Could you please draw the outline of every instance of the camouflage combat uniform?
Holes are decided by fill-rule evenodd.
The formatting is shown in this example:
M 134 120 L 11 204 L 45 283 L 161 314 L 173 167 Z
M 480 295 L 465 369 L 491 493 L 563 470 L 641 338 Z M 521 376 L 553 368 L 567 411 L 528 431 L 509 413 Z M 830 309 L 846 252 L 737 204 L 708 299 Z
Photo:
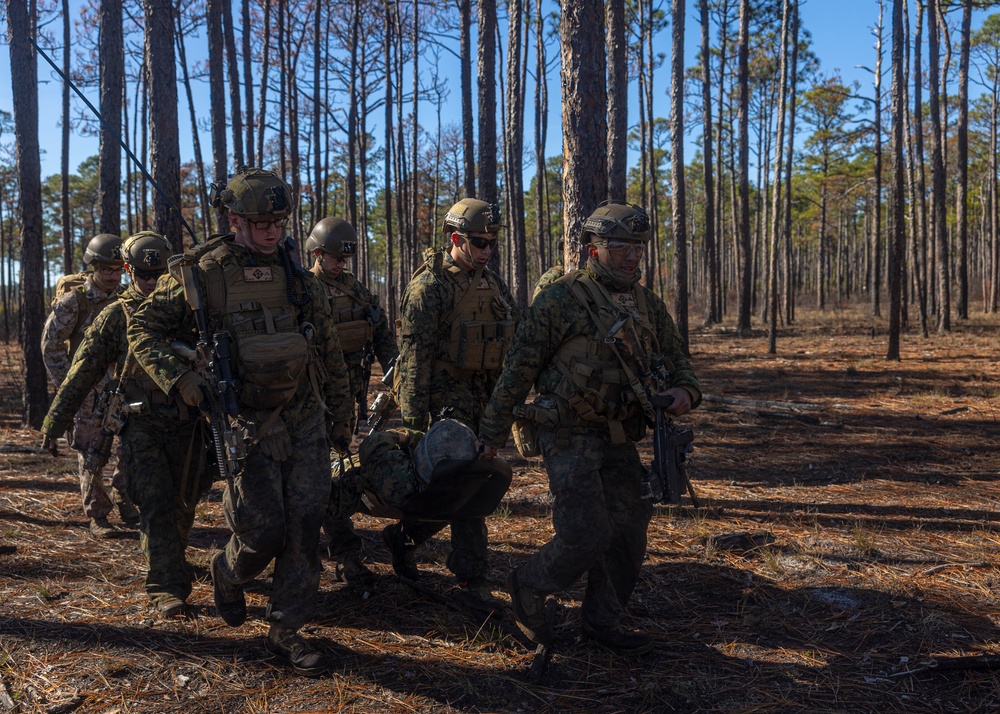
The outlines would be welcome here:
M 412 461 L 412 451 L 419 442 L 421 432 L 409 431 L 409 441 L 405 444 L 400 443 L 401 434 L 395 431 L 375 432 L 362 441 L 357 456 L 352 460 L 351 465 L 334 483 L 334 493 L 331 498 L 331 515 L 348 518 L 361 510 L 361 496 L 364 491 L 370 491 L 376 494 L 382 502 L 394 508 L 400 509 L 424 487 Z
M 514 409 L 522 404 L 533 384 L 538 394 L 534 404 L 540 408 L 538 441 L 549 477 L 555 534 L 518 572 L 521 585 L 543 595 L 569 588 L 584 572 L 588 575 L 582 615 L 585 623 L 598 631 L 614 630 L 637 581 L 646 546 L 646 531 L 653 506 L 639 495 L 644 470 L 634 443 L 642 438 L 645 429 L 642 408 L 629 391 L 617 359 L 609 358 L 592 315 L 602 313 L 598 305 L 590 304 L 590 311 L 576 296 L 571 284 L 582 275 L 595 278 L 589 268 L 571 273 L 550 286 L 533 302 L 518 330 L 502 373 L 480 425 L 480 441 L 500 449 L 506 443 L 514 417 Z M 638 285 L 614 294 L 602 287 L 610 301 L 632 313 L 637 323 L 645 325 L 644 349 L 662 354 L 669 361 L 670 387 L 681 387 L 690 392 L 693 406 L 701 400 L 698 382 L 683 352 L 683 343 L 662 301 L 646 288 Z M 573 386 L 575 377 L 587 382 L 589 391 Z M 635 373 L 635 360 L 626 356 Z
M 43 361 L 50 379 L 58 389 L 69 373 L 75 352 L 83 341 L 85 332 L 104 307 L 117 300 L 122 288 L 117 286 L 109 291 L 102 291 L 94 284 L 92 275 L 88 275 L 84 284 L 60 296 L 53 302 L 51 312 L 43 327 L 41 345 Z M 78 470 L 84 513 L 90 519 L 105 519 L 115 506 L 100 479 L 83 469 L 85 453 L 101 431 L 101 419 L 93 414 L 101 391 L 111 376 L 109 371 L 93 387 L 80 402 L 71 427 L 65 430 L 70 446 L 78 451 Z M 113 499 L 118 503 L 127 502 L 121 462 L 120 442 L 115 449 L 118 458 L 112 478 Z
M 209 333 L 226 328 L 233 336 L 241 360 L 240 345 L 250 334 L 291 335 L 309 324 L 314 329 L 310 350 L 316 361 L 299 374 L 292 397 L 278 409 L 291 441 L 291 457 L 280 462 L 265 454 L 260 444 L 249 446 L 244 469 L 224 495 L 224 511 L 232 533 L 220 562 L 226 580 L 241 585 L 253 580 L 274 560 L 273 587 L 266 615 L 270 622 L 295 631 L 311 616 L 318 588 L 321 568 L 318 555 L 319 532 L 330 491 L 330 450 L 326 421 L 349 421 L 352 407 L 345 364 L 322 287 L 311 274 L 294 268 L 293 293 L 302 306 L 296 306 L 286 299 L 283 307 L 267 307 L 251 299 L 254 294 L 284 295 L 286 265 L 279 252 L 264 254 L 255 252 L 224 235 L 188 252 L 187 260 L 197 262 L 200 290 L 206 298 Z M 139 308 L 129 326 L 128 341 L 139 362 L 167 394 L 191 368 L 172 351 L 170 343 L 174 338 L 197 339 L 194 317 L 185 300 L 184 290 L 172 269 L 171 276 L 160 280 L 150 299 Z M 266 421 L 275 409 L 254 409 L 247 405 L 252 393 L 248 383 L 255 375 L 241 372 L 241 424 L 251 431 Z M 213 269 L 224 275 L 225 288 L 205 277 Z M 226 297 L 239 293 L 245 301 L 228 305 Z M 212 298 L 222 292 L 220 305 Z
M 534 302 L 537 298 L 541 291 L 553 283 L 564 275 L 565 271 L 561 261 L 560 263 L 548 269 L 540 278 L 533 291 L 531 301 Z
M 129 358 L 126 331 L 129 318 L 146 298 L 135 289 L 133 282 L 117 302 L 106 307 L 95 319 L 77 353 L 68 375 L 58 391 L 43 424 L 43 432 L 57 435 L 65 430 L 76 410 L 110 368 L 123 383 L 121 388 L 128 404 L 142 404 L 138 413 L 129 414 L 120 436 L 126 469 L 125 488 L 140 512 L 140 541 L 147 566 L 145 589 L 154 603 L 166 593 L 185 601 L 191 590 L 191 574 L 185 560 L 185 552 L 199 494 L 212 482 L 205 472 L 205 448 L 204 423 L 199 414 L 175 397 L 169 397 Z
M 476 429 L 493 388 L 520 313 L 509 290 L 499 275 L 485 268 L 477 279 L 475 270 L 462 270 L 448 252 L 428 253 L 427 261 L 407 286 L 401 305 L 400 352 L 397 368 L 396 389 L 404 426 L 423 431 L 447 409 L 446 415 Z M 447 562 L 449 569 L 461 580 L 472 581 L 484 579 L 488 572 L 488 535 L 484 519 L 451 522 L 452 551 Z M 401 527 L 416 546 L 425 541 L 443 528 L 445 524 L 404 520 Z M 478 362 L 480 349 L 490 369 L 473 369 L 462 367 L 465 356 L 474 350 Z M 490 334 L 481 334 L 480 329 L 488 329 Z

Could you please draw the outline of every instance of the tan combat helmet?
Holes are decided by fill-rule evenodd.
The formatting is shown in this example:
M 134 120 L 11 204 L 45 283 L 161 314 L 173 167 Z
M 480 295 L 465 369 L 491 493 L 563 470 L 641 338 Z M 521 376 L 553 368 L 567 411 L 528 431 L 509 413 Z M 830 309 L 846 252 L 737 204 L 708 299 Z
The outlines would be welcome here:
M 134 272 L 145 278 L 165 272 L 172 252 L 171 246 L 163 236 L 152 231 L 144 231 L 131 235 L 122 246 L 121 252 L 125 265 L 129 269 L 130 274 Z
M 465 234 L 477 232 L 497 234 L 501 227 L 501 214 L 499 204 L 487 202 L 472 198 L 465 198 L 452 206 L 446 215 L 443 224 L 443 230 L 447 233 L 454 231 Z
M 212 201 L 213 208 L 223 206 L 236 215 L 252 220 L 272 218 L 283 218 L 291 212 L 291 193 L 286 183 L 275 172 L 245 167 L 239 168 L 236 174 L 230 179 L 225 188 L 216 193 Z
M 468 426 L 454 419 L 445 419 L 436 422 L 430 427 L 417 445 L 413 455 L 414 464 L 419 477 L 425 484 L 429 483 L 434 469 L 438 463 L 447 460 L 459 460 L 470 461 L 477 458 L 476 436 Z
M 121 251 L 122 239 L 117 235 L 106 233 L 102 233 L 93 237 L 89 242 L 85 250 L 83 259 L 85 264 L 95 270 L 100 265 L 114 267 L 121 267 L 123 263 Z
M 604 201 L 599 206 L 585 221 L 583 227 L 583 239 L 585 243 L 589 241 L 588 235 L 601 239 L 607 240 L 612 239 L 646 241 L 650 239 L 651 228 L 648 215 L 644 209 L 636 205 L 617 201 Z
M 305 243 L 305 250 L 310 254 L 319 249 L 338 258 L 351 258 L 357 253 L 358 243 L 358 236 L 353 226 L 344 219 L 333 217 L 328 217 L 321 220 L 314 226 Z

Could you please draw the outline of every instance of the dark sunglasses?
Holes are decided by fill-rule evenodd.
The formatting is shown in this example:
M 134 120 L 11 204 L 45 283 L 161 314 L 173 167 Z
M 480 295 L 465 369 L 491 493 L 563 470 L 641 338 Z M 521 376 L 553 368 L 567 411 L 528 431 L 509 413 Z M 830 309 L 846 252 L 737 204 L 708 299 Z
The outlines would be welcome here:
M 491 239 L 478 236 L 474 236 L 466 235 L 467 240 L 475 247 L 480 250 L 482 250 L 488 247 L 494 250 L 499 240 L 496 238 Z
M 163 274 L 164 271 L 151 271 L 133 270 L 132 274 L 134 278 L 142 280 L 147 280 L 158 279 L 159 276 Z

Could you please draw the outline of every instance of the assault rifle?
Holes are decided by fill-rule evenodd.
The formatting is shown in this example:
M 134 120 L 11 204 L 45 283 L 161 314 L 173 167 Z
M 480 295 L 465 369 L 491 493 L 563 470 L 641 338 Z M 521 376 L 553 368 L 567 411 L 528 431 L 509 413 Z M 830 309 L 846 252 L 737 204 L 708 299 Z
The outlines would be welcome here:
M 127 403 L 120 381 L 114 389 L 110 389 L 110 384 L 102 391 L 95 408 L 95 415 L 102 418 L 102 428 L 85 453 L 83 466 L 84 470 L 97 477 L 109 461 L 114 437 L 119 434 L 124 427 L 128 415 L 142 411 L 142 403 Z
M 398 408 L 398 404 L 390 391 L 380 391 L 368 408 L 368 413 L 366 424 L 369 428 L 369 435 L 384 429 L 389 420 Z M 396 363 L 396 359 L 393 360 L 380 382 L 391 389 L 394 378 Z
M 686 456 L 689 452 L 693 441 L 693 431 L 689 429 L 678 429 L 665 412 L 673 402 L 672 398 L 653 394 L 649 400 L 655 410 L 654 441 L 654 456 L 651 467 L 643 480 L 642 489 L 642 497 L 656 503 L 680 504 L 682 495 L 686 487 L 691 497 L 692 503 L 696 508 L 700 506 L 686 472 Z
M 171 344 L 175 352 L 191 361 L 196 371 L 204 378 L 209 387 L 203 389 L 204 399 L 199 407 L 209 418 L 219 475 L 229 483 L 242 472 L 246 456 L 244 443 L 232 426 L 230 420 L 239 414 L 239 405 L 236 397 L 239 384 L 232 371 L 232 338 L 228 332 L 221 331 L 211 335 L 208 329 L 206 313 L 195 266 L 183 263 L 180 272 L 186 300 L 194 315 L 198 334 L 198 342 L 194 349 L 182 342 L 176 341 Z

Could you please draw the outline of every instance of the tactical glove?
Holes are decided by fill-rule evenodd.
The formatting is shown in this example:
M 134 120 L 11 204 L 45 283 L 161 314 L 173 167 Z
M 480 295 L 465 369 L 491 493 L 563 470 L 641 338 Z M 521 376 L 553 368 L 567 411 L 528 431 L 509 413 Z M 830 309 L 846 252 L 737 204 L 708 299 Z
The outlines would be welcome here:
M 54 457 L 58 456 L 57 439 L 65 433 L 65 428 L 58 425 L 47 416 L 43 420 L 41 431 L 43 438 L 41 447 Z
M 208 385 L 204 378 L 196 372 L 192 370 L 183 374 L 175 383 L 175 387 L 182 400 L 188 405 L 192 407 L 198 407 L 205 398 L 203 390 Z
M 328 437 L 332 447 L 341 454 L 347 454 L 350 448 L 353 434 L 353 431 L 350 420 L 331 422 L 328 426 Z
M 283 420 L 279 416 L 264 434 L 258 435 L 257 440 L 262 453 L 269 458 L 277 462 L 281 462 L 290 458 L 292 454 L 292 446 L 290 436 Z
M 404 416 L 401 421 L 404 428 L 415 431 L 419 431 L 423 432 L 427 430 L 428 427 L 426 415 L 422 417 L 410 417 Z

